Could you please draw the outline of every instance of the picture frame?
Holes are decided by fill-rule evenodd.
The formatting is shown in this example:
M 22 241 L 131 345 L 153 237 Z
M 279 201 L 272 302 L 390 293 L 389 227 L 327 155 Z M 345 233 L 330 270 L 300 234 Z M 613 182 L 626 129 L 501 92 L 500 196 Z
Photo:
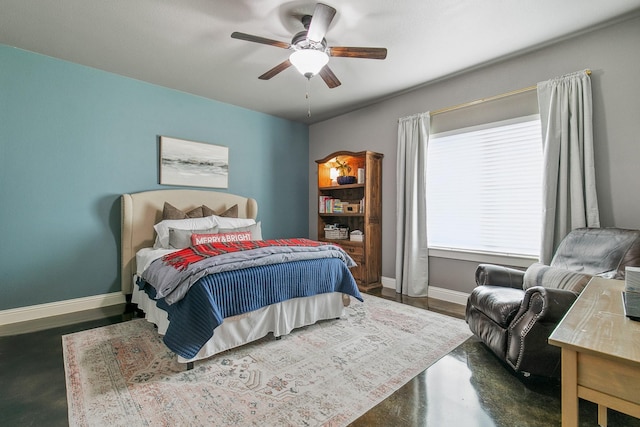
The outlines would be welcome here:
M 166 136 L 160 136 L 159 183 L 165 185 L 218 188 L 228 189 L 229 148 L 224 146 L 175 138 Z

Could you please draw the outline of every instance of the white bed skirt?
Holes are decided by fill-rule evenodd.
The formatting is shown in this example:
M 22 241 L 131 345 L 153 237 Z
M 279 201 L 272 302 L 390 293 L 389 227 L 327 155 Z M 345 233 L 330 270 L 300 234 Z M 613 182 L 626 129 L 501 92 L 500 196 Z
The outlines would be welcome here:
M 290 333 L 293 329 L 312 324 L 320 320 L 335 319 L 343 315 L 345 304 L 349 302 L 350 297 L 338 292 L 332 292 L 309 297 L 297 298 L 268 306 L 251 312 L 224 319 L 223 323 L 215 329 L 214 335 L 201 349 L 195 357 L 188 359 L 178 356 L 178 362 L 185 363 L 200 360 L 221 352 L 256 340 L 265 336 L 271 332 L 277 337 Z M 157 326 L 158 331 L 161 335 L 165 334 L 169 324 L 167 317 L 167 312 L 158 308 L 155 302 L 136 286 L 133 287 L 132 302 L 144 311 L 146 319 Z

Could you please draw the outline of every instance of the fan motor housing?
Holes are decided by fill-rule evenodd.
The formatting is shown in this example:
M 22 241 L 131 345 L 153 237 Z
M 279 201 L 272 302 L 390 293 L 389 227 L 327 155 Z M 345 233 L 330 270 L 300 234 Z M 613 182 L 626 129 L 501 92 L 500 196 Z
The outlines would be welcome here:
M 295 47 L 296 50 L 307 49 L 313 49 L 325 51 L 327 46 L 326 39 L 323 39 L 320 43 L 316 43 L 312 41 L 307 38 L 307 29 L 294 35 L 290 44 Z

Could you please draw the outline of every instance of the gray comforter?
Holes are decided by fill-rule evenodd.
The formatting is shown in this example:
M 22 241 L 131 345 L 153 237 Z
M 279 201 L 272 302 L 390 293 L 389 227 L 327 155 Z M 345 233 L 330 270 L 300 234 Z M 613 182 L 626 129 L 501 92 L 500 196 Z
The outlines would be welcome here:
M 141 274 L 141 279 L 153 287 L 156 293 L 155 299 L 164 298 L 167 303 L 172 304 L 182 299 L 193 284 L 206 275 L 252 267 L 303 260 L 326 258 L 340 258 L 349 268 L 357 265 L 349 255 L 341 248 L 332 244 L 317 246 L 276 246 L 259 248 L 213 256 L 191 264 L 186 268 L 179 270 L 168 263 L 163 262 L 163 258 L 153 261 L 147 269 Z

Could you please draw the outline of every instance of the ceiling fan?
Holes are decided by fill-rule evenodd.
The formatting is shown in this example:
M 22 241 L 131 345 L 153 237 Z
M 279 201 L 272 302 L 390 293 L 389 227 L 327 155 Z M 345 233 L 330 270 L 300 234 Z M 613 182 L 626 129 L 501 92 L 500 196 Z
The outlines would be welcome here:
M 327 46 L 325 35 L 336 13 L 336 9 L 321 3 L 317 3 L 312 16 L 308 15 L 302 16 L 301 20 L 305 30 L 294 35 L 290 43 L 270 39 L 238 32 L 232 32 L 231 37 L 237 39 L 269 45 L 285 49 L 293 50 L 289 58 L 260 76 L 259 79 L 268 80 L 292 65 L 296 67 L 300 73 L 309 79 L 318 73 L 329 88 L 334 88 L 342 84 L 327 65 L 330 57 L 366 58 L 371 59 L 385 59 L 387 54 L 386 48 L 355 47 L 333 47 Z

